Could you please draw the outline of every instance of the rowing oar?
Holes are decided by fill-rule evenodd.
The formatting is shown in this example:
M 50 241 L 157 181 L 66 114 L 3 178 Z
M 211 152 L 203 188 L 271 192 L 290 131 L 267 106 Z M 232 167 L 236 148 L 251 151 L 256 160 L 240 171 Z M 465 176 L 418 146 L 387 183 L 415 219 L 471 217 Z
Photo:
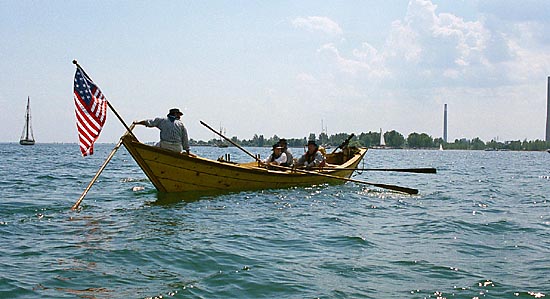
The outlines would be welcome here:
M 240 149 L 247 154 L 257 161 L 260 162 L 260 160 L 255 156 L 242 147 L 226 137 L 220 133 L 215 130 L 207 124 L 202 121 L 200 121 L 201 124 L 209 129 L 216 134 L 223 138 L 230 143 Z
M 337 148 L 333 150 L 332 154 L 334 154 L 338 149 L 342 149 L 348 145 L 350 141 L 354 136 L 354 133 L 351 134 L 351 135 L 346 138 L 346 140 L 340 144 Z
M 77 202 L 72 206 L 71 210 L 76 210 L 93 185 L 112 158 L 116 152 L 120 147 L 122 145 L 122 141 L 124 137 L 124 134 L 120 139 L 119 141 L 113 149 L 103 164 L 99 169 L 95 175 L 81 195 Z M 128 127 L 130 133 L 133 128 L 134 128 L 135 124 L 132 123 L 129 128 Z
M 374 183 L 342 177 L 335 176 L 324 173 L 299 169 L 289 168 L 290 167 L 276 166 L 285 169 L 295 171 L 303 173 L 312 174 L 322 176 L 329 178 L 338 179 L 347 181 L 375 186 L 381 188 L 392 190 L 404 193 L 411 194 L 418 194 L 418 190 L 416 189 L 404 187 L 393 185 Z M 336 170 L 341 170 L 340 168 Z
M 434 168 L 416 168 L 396 169 L 387 169 L 381 168 L 383 169 L 375 168 L 338 168 L 338 170 L 345 170 L 366 171 L 379 171 L 398 172 L 419 173 L 436 173 L 436 169 Z M 331 168 L 327 167 L 322 168 L 326 170 L 331 170 Z
M 278 168 L 304 173 L 315 175 L 322 176 L 329 178 L 347 181 L 369 185 L 375 186 L 380 188 L 387 189 L 409 194 L 418 194 L 418 190 L 410 188 L 384 184 L 372 183 L 364 181 L 358 180 L 342 177 L 335 176 L 328 174 L 318 172 L 292 168 L 288 167 L 281 166 L 277 166 Z M 242 147 L 220 133 L 215 130 L 207 124 L 202 121 L 199 122 L 213 132 L 241 150 L 253 158 L 260 163 L 260 159 L 252 154 Z

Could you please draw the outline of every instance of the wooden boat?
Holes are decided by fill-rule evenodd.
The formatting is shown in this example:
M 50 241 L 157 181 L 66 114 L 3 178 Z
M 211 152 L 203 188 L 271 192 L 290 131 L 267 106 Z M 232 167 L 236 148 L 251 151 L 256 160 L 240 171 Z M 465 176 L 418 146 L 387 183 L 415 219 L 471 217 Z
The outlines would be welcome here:
M 28 98 L 25 117 L 25 126 L 24 126 L 22 135 L 19 141 L 20 145 L 34 145 L 35 143 L 31 124 L 30 105 L 30 97 L 28 97 Z
M 367 148 L 344 147 L 342 151 L 327 155 L 327 162 L 337 166 L 333 168 L 326 168 L 319 175 L 314 172 L 284 170 L 273 170 L 259 167 L 257 162 L 239 163 L 212 160 L 200 157 L 189 156 L 139 142 L 133 135 L 125 134 L 121 139 L 122 143 L 159 192 L 228 192 L 252 190 L 286 188 L 297 186 L 310 186 L 320 184 L 340 184 L 345 182 L 344 178 L 349 178 L 366 153 Z

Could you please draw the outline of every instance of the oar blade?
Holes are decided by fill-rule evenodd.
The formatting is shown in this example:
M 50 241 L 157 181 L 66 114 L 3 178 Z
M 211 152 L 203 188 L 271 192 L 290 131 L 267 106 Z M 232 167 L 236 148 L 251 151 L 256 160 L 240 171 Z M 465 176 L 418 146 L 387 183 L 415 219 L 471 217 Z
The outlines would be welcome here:
M 393 168 L 389 169 L 379 168 L 358 168 L 354 170 L 363 171 L 378 171 L 397 172 L 418 173 L 436 173 L 436 169 L 434 168 L 396 168 L 398 169 Z
M 431 173 L 435 174 L 436 173 L 436 169 L 434 168 L 412 168 L 410 169 L 401 169 L 387 170 L 390 171 L 406 172 L 415 173 Z
M 405 193 L 412 195 L 418 194 L 419 191 L 417 189 L 404 187 L 392 185 L 385 184 L 371 183 L 370 184 L 377 187 L 386 189 L 400 192 Z

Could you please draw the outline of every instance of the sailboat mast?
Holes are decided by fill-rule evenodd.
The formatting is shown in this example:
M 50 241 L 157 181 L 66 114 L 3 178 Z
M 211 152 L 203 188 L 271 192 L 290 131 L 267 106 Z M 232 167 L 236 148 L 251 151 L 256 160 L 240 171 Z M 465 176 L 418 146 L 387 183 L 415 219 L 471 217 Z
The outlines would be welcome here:
M 26 113 L 26 126 L 25 139 L 28 140 L 29 138 L 30 120 L 30 95 L 28 98 Z
M 27 101 L 27 105 L 25 119 L 25 126 L 24 126 L 22 135 L 19 143 L 22 145 L 34 145 L 35 141 L 34 142 L 34 137 L 32 131 L 31 119 L 30 112 L 30 97 L 28 97 Z

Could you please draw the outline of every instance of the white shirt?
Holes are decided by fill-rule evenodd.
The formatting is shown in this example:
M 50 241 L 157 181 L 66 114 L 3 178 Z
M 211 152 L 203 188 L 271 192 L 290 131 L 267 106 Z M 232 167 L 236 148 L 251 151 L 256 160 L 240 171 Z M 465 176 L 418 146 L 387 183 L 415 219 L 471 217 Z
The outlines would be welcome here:
M 272 161 L 273 153 L 267 158 L 263 160 L 264 163 L 275 162 L 279 165 L 287 162 L 287 157 L 285 153 L 283 152 L 280 156 Z

